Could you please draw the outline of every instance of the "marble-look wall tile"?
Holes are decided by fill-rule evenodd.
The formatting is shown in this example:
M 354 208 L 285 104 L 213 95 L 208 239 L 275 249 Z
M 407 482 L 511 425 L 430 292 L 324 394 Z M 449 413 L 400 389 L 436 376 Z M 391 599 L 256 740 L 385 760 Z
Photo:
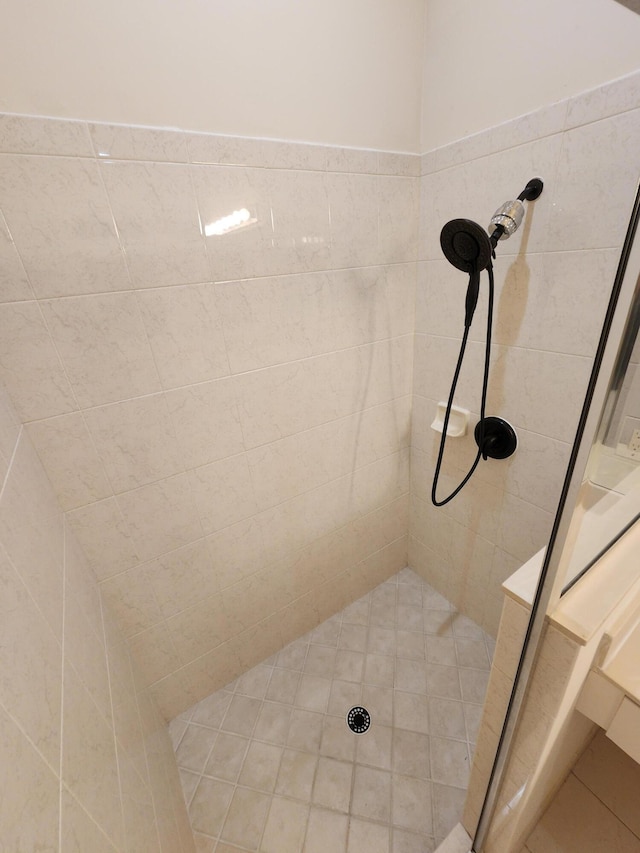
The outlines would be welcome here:
M 327 148 L 327 171 L 334 172 L 348 172 L 353 173 L 376 174 L 378 170 L 378 152 L 372 150 L 368 150 L 344 148 Z
M 204 532 L 206 536 L 258 512 L 258 503 L 255 497 L 251 475 L 246 455 L 242 454 L 214 462 L 189 472 L 189 480 Z
M 260 566 L 264 565 L 268 562 L 264 536 L 269 533 L 264 528 L 261 515 L 235 523 L 207 537 L 207 542 L 212 559 L 216 578 L 220 588 L 224 588 L 239 579 L 253 573 Z
M 20 422 L 9 397 L 4 387 L 0 383 L 0 490 L 4 482 L 17 443 L 21 428 Z
M 190 158 L 192 163 L 295 169 L 323 171 L 327 168 L 327 153 L 330 149 L 322 146 L 300 143 L 289 143 L 276 140 L 253 138 L 242 138 L 220 135 L 191 133 L 187 135 Z
M 75 733 L 63 749 L 62 776 L 64 782 L 81 803 L 97 820 L 117 847 L 123 844 L 123 832 L 117 766 L 113 734 L 80 680 L 71 668 L 65 667 L 64 729 Z
M 493 337 L 494 343 L 577 355 L 592 356 L 596 348 L 620 253 L 615 249 L 604 250 L 572 251 L 527 255 L 522 253 L 515 258 L 497 259 L 494 266 L 495 286 Z M 463 329 L 467 277 L 443 259 L 424 262 L 419 266 L 416 305 L 416 331 L 439 336 L 460 337 Z M 470 334 L 470 340 L 484 340 L 486 331 L 487 291 L 485 277 Z M 590 312 L 575 310 L 577 297 L 590 305 Z
M 41 303 L 44 316 L 77 398 L 82 407 L 95 406 L 161 390 L 159 377 L 134 293 L 121 293 L 48 300 Z
M 184 463 L 187 469 L 200 467 L 216 460 L 241 453 L 244 449 L 244 444 L 233 379 L 222 379 L 168 391 L 165 396 Z
M 395 177 L 380 177 L 377 182 L 378 198 L 378 255 L 381 263 L 400 262 L 417 259 L 417 238 L 419 230 L 419 192 L 415 180 Z
M 215 281 L 246 278 L 251 276 L 269 274 L 270 257 L 274 236 L 267 173 L 259 169 L 242 169 L 220 166 L 192 166 L 192 173 L 200 217 L 205 236 L 211 279 Z M 220 234 L 216 233 L 218 222 L 233 213 L 233 211 L 249 210 L 250 218 L 243 227 Z
M 638 71 L 600 87 L 583 93 L 574 97 L 569 101 L 565 125 L 566 130 L 585 124 L 607 118 L 629 110 L 640 108 L 640 74 Z
M 135 287 L 148 287 L 206 281 L 209 277 L 208 264 L 189 167 L 175 164 L 106 162 L 102 164 L 101 172 L 109 198 L 121 244 L 124 249 L 131 280 Z
M 0 115 L 0 151 L 8 153 L 89 157 L 93 155 L 86 124 L 82 122 L 5 113 Z
M 166 786 L 163 805 L 178 816 L 182 813 L 183 839 L 167 849 L 194 850 L 177 781 L 177 767 L 167 762 L 160 776 L 150 777 L 146 769 L 153 742 L 168 743 L 167 734 L 146 716 L 143 724 L 137 709 L 149 703 L 136 687 L 125 642 L 104 606 L 98 587 L 70 530 L 64 527 L 63 515 L 26 430 L 20 430 L 4 399 L 0 430 L 5 448 L 11 440 L 15 446 L 0 496 L 0 670 L 0 835 L 12 850 L 58 849 L 73 853 L 89 850 L 122 853 L 133 849 L 155 851 L 159 844 L 154 810 L 140 808 L 140 791 L 146 790 L 147 802 L 158 787 Z M 142 773 L 134 793 L 127 774 L 129 765 L 135 765 L 134 774 Z M 137 843 L 140 838 L 152 839 L 148 846 Z
M 61 829 L 61 850 L 65 853 L 80 853 L 84 850 L 91 850 L 97 853 L 117 853 L 116 849 L 108 838 L 91 818 L 73 795 L 63 788 L 61 799 L 61 811 L 60 815 Z
M 43 468 L 24 430 L 20 434 L 7 479 L 0 498 L 0 539 L 9 558 L 58 640 L 62 638 L 64 539 L 63 526 L 63 517 Z
M 112 495 L 112 489 L 83 415 L 77 412 L 30 423 L 26 428 L 32 442 L 54 487 L 62 508 L 68 510 Z
M 359 345 L 375 340 L 392 338 L 412 331 L 414 271 L 408 264 L 395 267 L 369 268 L 262 279 L 224 284 L 216 286 L 216 300 L 224 329 L 231 369 L 235 373 L 241 372 Z
M 59 812 L 60 782 L 56 775 L 4 709 L 0 706 L 0 815 L 3 843 L 12 850 L 57 849 L 59 838 Z
M 409 397 L 405 397 L 306 431 L 250 451 L 247 456 L 257 502 L 263 509 L 341 476 L 356 468 L 388 455 L 400 447 L 407 446 L 409 438 Z M 326 447 L 332 447 L 331 456 L 327 456 Z
M 497 345 L 492 350 L 492 355 L 487 402 L 488 409 L 499 412 L 509 421 L 526 429 L 566 442 L 573 440 L 591 368 L 591 358 Z M 416 393 L 434 400 L 446 400 L 459 348 L 459 342 L 453 339 L 417 335 L 415 357 Z M 470 400 L 477 400 L 482 387 L 482 370 L 484 362 L 484 344 L 472 342 L 468 345 L 466 362 L 460 374 L 456 404 L 463 406 Z
M 330 232 L 331 220 L 325 176 L 321 173 L 284 171 L 277 170 L 266 174 L 266 186 L 270 201 L 273 230 L 272 246 L 269 256 L 275 272 L 282 273 L 326 268 L 330 265 Z
M 128 160 L 138 160 L 158 162 L 181 162 L 185 163 L 189 161 L 186 136 L 182 132 L 163 129 L 104 124 L 90 123 L 88 129 L 95 156 L 101 159 Z
M 40 297 L 46 297 L 127 289 L 129 278 L 108 202 L 95 162 L 73 158 L 22 156 L 5 154 L 0 156 L 0 178 L 3 188 L 2 210 L 35 292 Z
M 102 460 L 109 481 L 116 494 L 183 472 L 184 466 L 172 422 L 164 396 L 160 394 L 143 397 L 87 410 L 84 415 L 89 431 Z
M 238 405 L 246 447 L 253 447 L 407 394 L 411 386 L 411 338 L 407 336 L 240 375 L 237 380 Z
M 145 327 L 163 387 L 169 389 L 214 379 L 230 374 L 216 291 L 212 285 L 169 287 L 138 292 L 138 299 Z
M 640 108 L 607 119 L 567 131 L 563 136 L 562 148 L 558 161 L 558 175 L 554 209 L 548 221 L 549 230 L 545 247 L 552 251 L 614 247 L 620 246 L 624 238 L 635 195 L 639 171 L 636 142 L 640 128 Z
M 31 301 L 0 305 L 0 365 L 2 380 L 15 405 L 21 420 L 26 421 L 50 417 L 77 409 L 75 397 L 53 340 L 37 302 Z
M 2 550 L 0 556 L 1 613 L 0 626 L 0 660 L 3 676 L 1 681 L 0 702 L 5 708 L 10 709 L 13 717 L 40 752 L 52 766 L 57 767 L 60 753 L 60 712 L 62 673 L 62 651 L 57 639 L 36 606 L 14 568 Z M 29 644 L 23 641 L 24 633 L 29 633 Z
M 124 517 L 135 549 L 143 560 L 148 560 L 201 538 L 203 531 L 188 477 L 185 473 L 174 476 L 119 495 L 116 499 Z
M 554 188 L 563 136 L 559 133 L 544 138 L 450 168 L 424 177 L 421 182 L 421 231 L 418 256 L 422 260 L 442 258 L 439 240 L 440 230 L 447 221 L 460 216 L 460 200 L 464 199 L 464 216 L 483 224 L 488 223 L 497 206 L 517 195 L 530 178 L 538 176 L 545 180 L 547 189 L 536 202 L 529 205 L 524 223 L 516 234 L 500 246 L 501 255 L 518 254 L 524 241 L 529 252 L 550 250 L 553 239 L 551 231 L 551 218 L 557 194 Z
M 411 177 L 416 177 L 420 175 L 420 160 L 419 155 L 390 152 L 384 152 L 380 151 L 378 154 L 378 161 L 377 168 L 378 174 Z
M 378 179 L 373 176 L 350 173 L 329 173 L 326 182 L 331 220 L 331 255 L 334 267 L 351 267 L 367 265 L 376 254 L 378 249 L 378 231 L 377 198 Z
M 154 594 L 148 570 L 148 563 L 135 567 L 105 580 L 100 585 L 101 592 L 125 636 L 129 637 L 142 632 L 156 624 L 162 620 L 162 615 Z
M 549 511 L 555 510 L 566 471 L 571 445 L 547 436 L 518 428 L 518 451 L 507 460 L 481 462 L 474 475 L 474 481 L 483 481 Z M 430 490 L 439 448 L 441 434 L 429 427 L 436 413 L 437 401 L 415 396 L 413 403 L 412 472 L 413 487 L 416 493 L 427 499 Z M 447 443 L 444 457 L 442 472 L 445 477 L 461 480 L 475 459 L 477 448 L 472 432 L 479 419 L 479 413 L 472 412 L 469 429 L 466 436 Z M 446 492 L 445 479 L 441 491 Z
M 3 216 L 0 212 L 0 302 L 5 302 L 29 300 L 34 299 L 34 294 L 23 265 Z
M 216 570 L 215 560 L 207 541 L 203 539 L 168 553 L 144 565 L 146 579 L 153 593 L 153 598 L 157 603 L 158 611 L 162 617 L 167 618 L 197 603 L 203 598 L 213 594 L 218 591 L 221 581 Z
M 117 574 L 141 562 L 128 525 L 115 498 L 110 497 L 67 512 L 67 520 L 85 554 L 89 566 L 99 581 Z
M 163 622 L 158 624 L 130 638 L 129 642 L 132 654 L 138 665 L 141 677 L 145 686 L 149 685 L 161 678 L 167 672 L 171 672 L 177 669 L 179 665 L 179 658 L 172 638 Z

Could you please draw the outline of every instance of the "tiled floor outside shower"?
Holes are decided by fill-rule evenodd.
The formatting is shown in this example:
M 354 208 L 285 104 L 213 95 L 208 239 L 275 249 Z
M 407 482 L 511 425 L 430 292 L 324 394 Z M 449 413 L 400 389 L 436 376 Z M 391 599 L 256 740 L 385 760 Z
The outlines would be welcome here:
M 486 687 L 492 649 L 491 639 L 407 568 L 299 640 L 178 717 L 170 726 L 192 824 L 202 853 L 245 851 L 268 853 L 430 853 L 460 818 L 475 737 Z M 344 720 L 350 707 L 361 704 L 371 713 L 371 726 L 364 735 L 353 734 Z

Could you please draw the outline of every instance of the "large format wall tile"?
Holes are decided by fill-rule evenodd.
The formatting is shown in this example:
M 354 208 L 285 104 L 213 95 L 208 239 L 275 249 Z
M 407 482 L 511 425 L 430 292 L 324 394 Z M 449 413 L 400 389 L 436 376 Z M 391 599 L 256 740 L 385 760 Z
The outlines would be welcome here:
M 44 418 L 72 411 L 77 407 L 72 389 L 45 321 L 40 307 L 35 301 L 0 304 L 0 363 L 3 383 L 10 394 L 22 421 Z
M 148 287 L 206 281 L 209 277 L 207 259 L 199 222 L 196 202 L 188 166 L 177 165 L 103 161 L 101 171 L 126 259 L 132 283 L 136 287 Z
M 563 103 L 424 156 L 425 177 L 418 179 L 418 157 L 129 127 L 10 118 L 1 125 L 6 142 L 0 166 L 10 178 L 1 211 L 6 220 L 1 251 L 12 274 L 0 313 L 4 336 L 0 365 L 72 526 L 125 629 L 152 668 L 144 676 L 167 714 L 187 704 L 276 644 L 292 638 L 363 592 L 406 556 L 407 492 L 413 490 L 412 558 L 428 580 L 454 587 L 446 593 L 488 629 L 495 629 L 497 586 L 518 559 L 544 539 L 573 435 L 618 251 L 615 235 L 623 229 L 624 184 L 634 167 L 629 145 L 638 106 L 615 90 L 599 105 Z M 490 409 L 511 419 L 522 435 L 518 455 L 505 464 L 485 462 L 467 491 L 442 511 L 429 509 L 429 486 L 437 447 L 430 427 L 435 402 L 446 397 L 461 332 L 465 278 L 443 261 L 437 237 L 446 219 L 464 214 L 485 224 L 495 208 L 538 173 L 546 187 L 515 237 L 498 247 Z M 458 396 L 477 417 L 487 292 L 484 285 Z M 610 219 L 597 240 L 585 212 L 595 202 L 570 180 L 590 168 Z M 474 454 L 469 437 L 448 450 L 441 487 L 453 486 Z M 224 636 L 211 630 L 203 614 L 224 604 Z M 200 607 L 202 630 L 186 640 L 189 610 Z M 600 164 L 598 140 L 617 154 Z M 55 633 L 56 596 L 46 610 Z M 409 478 L 408 442 L 415 447 Z M 627 113 L 616 115 L 618 94 Z M 14 557 L 29 565 L 27 551 Z
M 547 542 L 610 294 L 640 169 L 633 141 L 637 136 L 638 103 L 629 78 L 426 155 L 421 189 L 420 256 L 417 291 L 412 424 L 412 506 L 410 564 L 472 618 L 493 634 L 498 627 L 500 587 L 506 576 Z M 500 202 L 514 197 L 527 180 L 537 174 L 546 182 L 540 199 L 528 205 L 524 222 L 516 236 L 497 245 L 495 265 L 495 310 L 487 414 L 504 416 L 519 432 L 519 449 L 510 460 L 481 462 L 472 481 L 453 502 L 436 510 L 429 501 L 440 436 L 431 429 L 438 401 L 447 399 L 463 329 L 466 276 L 444 261 L 437 237 L 447 219 L 463 215 L 485 224 Z M 485 344 L 488 283 L 485 275 L 455 402 L 471 412 L 468 436 L 448 441 L 437 498 L 441 499 L 460 482 L 476 456 L 473 429 L 478 420 Z
M 169 853 L 195 852 L 169 740 L 158 713 L 143 690 L 140 676 L 135 677 L 124 638 L 115 626 L 95 580 L 70 531 L 25 429 L 9 430 L 4 406 L 1 420 L 3 443 L 13 434 L 13 448 L 0 496 L 0 817 L 2 844 L 13 850 L 93 851 L 100 853 L 165 850 Z M 149 774 L 147 767 L 155 758 L 157 772 Z M 155 818 L 162 808 L 166 827 Z
M 127 289 L 129 278 L 121 248 L 118 241 L 109 204 L 94 161 L 70 158 L 3 155 L 0 159 L 0 182 L 3 187 L 2 210 L 36 294 L 43 297 Z
M 44 316 L 79 403 L 83 407 L 95 406 L 161 390 L 160 380 L 134 293 L 120 293 L 51 300 L 42 302 Z

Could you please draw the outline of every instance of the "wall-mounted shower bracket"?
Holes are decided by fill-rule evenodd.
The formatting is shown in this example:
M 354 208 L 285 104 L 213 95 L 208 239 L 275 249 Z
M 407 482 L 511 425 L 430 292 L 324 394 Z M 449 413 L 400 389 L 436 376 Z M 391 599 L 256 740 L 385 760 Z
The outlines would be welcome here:
M 504 459 L 512 455 L 517 447 L 517 435 L 513 427 L 504 419 L 494 416 L 490 416 L 477 423 L 474 432 L 475 441 L 482 454 L 483 458 Z
M 543 181 L 539 178 L 533 178 L 528 182 L 523 191 L 519 194 L 518 199 L 522 201 L 523 200 L 532 201 L 537 199 L 541 194 L 544 186 Z

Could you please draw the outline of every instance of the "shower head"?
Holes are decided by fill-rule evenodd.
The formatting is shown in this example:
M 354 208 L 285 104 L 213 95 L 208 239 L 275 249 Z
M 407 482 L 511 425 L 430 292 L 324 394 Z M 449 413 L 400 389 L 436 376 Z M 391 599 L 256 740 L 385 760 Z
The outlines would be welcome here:
M 448 222 L 442 229 L 440 236 L 441 247 L 446 257 L 453 266 L 467 273 L 479 272 L 485 269 L 491 261 L 492 249 L 488 234 L 479 224 L 467 219 L 456 219 Z
M 469 273 L 469 282 L 465 304 L 465 326 L 470 327 L 478 299 L 480 279 L 480 272 L 490 266 L 493 248 L 487 232 L 478 224 L 468 219 L 456 219 L 446 223 L 441 232 L 440 239 L 442 249 L 445 255 L 452 265 L 465 272 Z

